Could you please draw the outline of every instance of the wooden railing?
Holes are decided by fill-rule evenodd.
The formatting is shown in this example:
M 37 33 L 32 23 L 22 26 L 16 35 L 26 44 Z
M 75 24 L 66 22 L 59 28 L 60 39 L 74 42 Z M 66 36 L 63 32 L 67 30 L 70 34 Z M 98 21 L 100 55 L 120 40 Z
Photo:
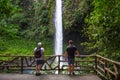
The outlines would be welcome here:
M 5 70 L 10 71 L 20 71 L 22 74 L 24 70 L 34 70 L 35 68 L 35 61 L 33 56 L 12 56 L 0 55 L 0 69 L 1 71 Z M 46 72 L 49 71 L 49 72 L 51 71 L 52 73 L 56 73 L 57 70 L 58 74 L 67 74 L 67 67 L 68 65 L 66 60 L 65 62 L 65 57 L 61 55 L 51 55 L 49 56 L 45 56 L 45 59 L 44 64 L 41 69 L 41 70 Z M 84 73 L 89 71 L 90 72 L 94 72 L 94 66 L 95 62 L 94 64 L 95 60 L 93 56 L 93 58 L 90 59 L 92 60 L 85 60 L 85 56 L 86 57 L 88 56 L 82 55 L 84 56 L 76 57 L 75 64 L 75 71 L 79 74 L 84 72 Z
M 104 79 L 109 80 L 120 80 L 120 62 L 116 62 L 112 60 L 105 58 L 99 55 L 94 56 L 96 57 L 95 60 L 96 58 L 95 64 L 96 62 L 96 69 L 95 69 L 98 75 L 102 76 Z
M 120 73 L 120 62 L 116 62 L 111 60 L 98 55 L 91 56 L 87 55 L 82 55 L 80 56 L 75 58 L 75 70 L 76 72 L 74 73 L 81 74 L 88 74 L 95 73 L 100 76 L 107 80 L 119 80 L 120 75 L 119 71 Z M 10 72 L 15 71 L 21 71 L 19 72 L 24 73 L 25 70 L 33 70 L 34 72 L 35 68 L 35 61 L 33 56 L 12 56 L 0 55 L 0 71 L 12 71 Z M 51 74 L 53 73 L 54 74 L 68 74 L 67 71 L 67 67 L 68 65 L 66 60 L 65 62 L 65 57 L 61 55 L 48 55 L 50 56 L 45 56 L 45 60 L 43 65 L 41 69 L 42 71 L 47 72 Z

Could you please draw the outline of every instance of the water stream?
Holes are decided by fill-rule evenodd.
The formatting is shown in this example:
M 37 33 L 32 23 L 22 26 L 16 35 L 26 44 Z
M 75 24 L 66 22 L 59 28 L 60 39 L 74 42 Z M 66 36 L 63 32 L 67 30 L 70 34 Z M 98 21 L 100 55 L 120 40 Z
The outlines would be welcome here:
M 63 47 L 63 35 L 62 22 L 62 0 L 56 0 L 55 14 L 55 55 L 62 55 L 63 49 L 62 51 Z M 64 63 L 60 63 L 61 68 L 63 64 Z M 58 71 L 56 71 L 55 74 L 58 74 Z M 56 59 L 57 61 L 59 60 L 57 59 Z M 62 59 L 61 57 L 60 59 Z
M 62 0 L 56 0 L 55 14 L 55 55 L 61 55 L 62 54 L 62 50 L 63 44 L 62 46 L 63 42 L 63 37 L 62 24 Z
M 63 50 L 62 52 L 63 46 L 63 33 L 62 29 L 63 31 L 62 26 L 62 0 L 56 0 L 55 14 L 54 16 L 55 18 L 54 17 L 55 27 L 55 55 L 62 55 L 62 54 Z M 24 73 L 26 73 L 33 74 L 34 72 L 34 70 L 24 70 L 23 74 Z M 56 75 L 58 72 L 59 71 L 56 71 Z M 59 64 L 62 65 L 62 63 Z M 62 59 L 62 58 L 61 57 L 61 59 Z M 58 60 L 58 59 L 57 58 L 57 60 Z

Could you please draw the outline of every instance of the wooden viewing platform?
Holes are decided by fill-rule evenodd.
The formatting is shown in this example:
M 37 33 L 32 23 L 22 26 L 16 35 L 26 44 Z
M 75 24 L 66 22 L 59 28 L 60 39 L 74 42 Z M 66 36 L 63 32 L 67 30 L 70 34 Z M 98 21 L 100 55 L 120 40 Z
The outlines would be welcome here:
M 43 73 L 42 75 L 38 76 L 33 75 L 29 74 L 25 74 L 24 71 L 29 70 L 35 71 L 35 61 L 33 56 L 12 56 L 0 55 L 0 80 L 49 80 L 63 80 L 61 79 L 68 80 L 76 80 L 74 79 L 81 80 L 103 80 L 101 79 L 108 80 L 120 80 L 120 62 L 116 62 L 109 59 L 103 57 L 99 55 L 82 55 L 78 57 L 75 58 L 75 71 L 76 75 L 74 76 L 68 76 L 67 69 L 67 61 L 64 60 L 65 57 L 61 55 L 55 55 L 45 56 L 45 60 L 44 64 L 41 69 L 41 70 Z M 2 73 L 4 72 L 9 72 L 8 74 Z M 57 74 L 56 72 L 57 70 Z
M 0 80 L 101 80 L 98 76 L 92 75 L 79 75 L 75 76 L 61 75 L 42 75 L 38 76 L 27 74 L 0 74 Z

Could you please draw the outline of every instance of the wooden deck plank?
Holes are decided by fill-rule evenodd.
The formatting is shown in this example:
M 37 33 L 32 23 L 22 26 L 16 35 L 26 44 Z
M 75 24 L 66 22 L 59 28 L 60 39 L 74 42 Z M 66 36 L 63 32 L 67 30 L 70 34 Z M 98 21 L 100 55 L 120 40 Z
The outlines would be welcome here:
M 29 74 L 0 74 L 0 80 L 101 80 L 98 76 L 94 75 L 78 75 L 74 76 L 62 75 L 45 75 L 47 74 L 43 75 L 37 76 Z

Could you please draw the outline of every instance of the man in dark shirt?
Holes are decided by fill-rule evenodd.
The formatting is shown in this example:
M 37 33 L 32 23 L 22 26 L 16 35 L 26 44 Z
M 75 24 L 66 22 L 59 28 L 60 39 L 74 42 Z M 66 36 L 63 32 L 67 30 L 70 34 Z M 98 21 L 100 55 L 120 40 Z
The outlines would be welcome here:
M 74 67 L 75 55 L 79 56 L 80 55 L 77 49 L 74 45 L 72 40 L 69 40 L 69 46 L 68 44 L 67 48 L 65 52 L 65 56 L 67 56 L 68 60 L 68 67 L 69 75 L 72 75 L 70 74 L 74 75 Z

